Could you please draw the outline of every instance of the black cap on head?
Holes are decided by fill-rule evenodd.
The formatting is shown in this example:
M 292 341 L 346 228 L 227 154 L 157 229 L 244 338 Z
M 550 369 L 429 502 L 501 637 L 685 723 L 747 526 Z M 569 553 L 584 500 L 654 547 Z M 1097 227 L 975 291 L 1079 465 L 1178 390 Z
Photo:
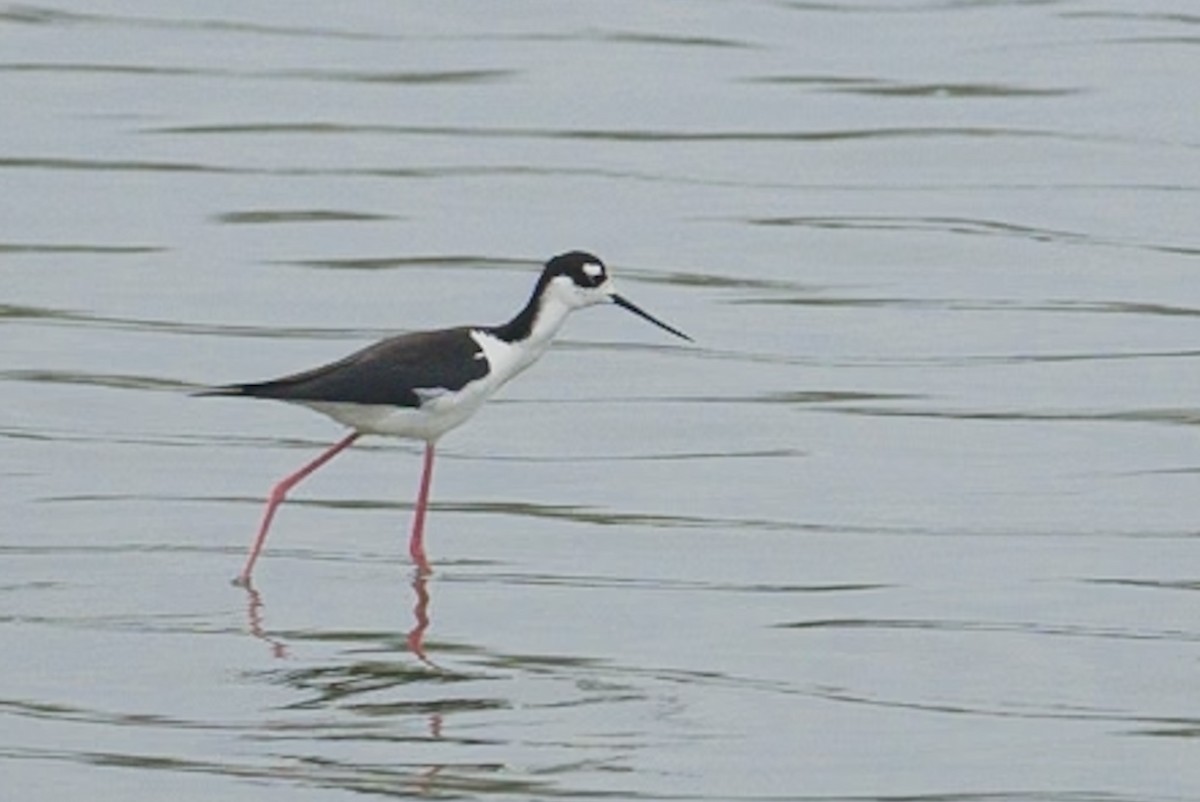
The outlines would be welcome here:
M 607 279 L 607 269 L 599 258 L 590 253 L 578 250 L 564 253 L 554 257 L 547 262 L 545 272 L 551 277 L 558 275 L 564 275 L 568 277 L 579 287 L 590 288 L 601 286 Z

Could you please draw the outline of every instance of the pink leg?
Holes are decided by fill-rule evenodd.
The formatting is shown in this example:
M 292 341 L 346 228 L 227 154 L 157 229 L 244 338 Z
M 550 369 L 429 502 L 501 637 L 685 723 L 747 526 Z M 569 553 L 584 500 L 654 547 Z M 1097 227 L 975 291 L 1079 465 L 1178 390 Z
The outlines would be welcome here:
M 360 432 L 353 432 L 330 447 L 315 459 L 286 477 L 273 487 L 269 495 L 265 512 L 256 538 L 249 552 L 244 568 L 234 583 L 246 587 L 250 585 L 251 574 L 256 561 L 263 548 L 268 531 L 277 507 L 285 498 L 287 493 L 297 484 L 354 442 L 360 436 Z
M 426 443 L 423 465 L 423 472 L 417 501 L 415 509 L 412 532 L 409 547 L 411 557 L 421 573 L 429 573 L 431 569 L 424 548 L 424 525 L 433 467 L 435 447 L 432 441 Z

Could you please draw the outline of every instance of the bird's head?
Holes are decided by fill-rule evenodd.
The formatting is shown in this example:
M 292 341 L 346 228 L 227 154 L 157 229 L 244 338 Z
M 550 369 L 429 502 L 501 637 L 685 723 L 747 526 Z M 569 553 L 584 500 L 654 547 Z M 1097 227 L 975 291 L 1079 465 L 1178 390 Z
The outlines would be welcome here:
M 604 303 L 613 303 L 637 315 L 676 336 L 691 341 L 690 337 L 657 319 L 618 294 L 606 267 L 598 257 L 583 251 L 572 251 L 554 257 L 546 263 L 540 283 L 540 291 L 544 300 L 550 299 L 570 309 L 578 309 Z

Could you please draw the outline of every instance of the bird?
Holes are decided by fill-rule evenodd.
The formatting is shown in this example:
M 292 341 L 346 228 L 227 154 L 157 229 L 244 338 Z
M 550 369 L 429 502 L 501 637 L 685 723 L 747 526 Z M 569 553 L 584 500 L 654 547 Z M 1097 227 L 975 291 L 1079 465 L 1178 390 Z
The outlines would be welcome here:
M 310 408 L 351 429 L 348 433 L 306 464 L 277 482 L 269 492 L 261 522 L 235 584 L 250 588 L 252 574 L 276 512 L 290 490 L 364 435 L 381 435 L 423 441 L 424 455 L 409 544 L 409 555 L 420 573 L 431 572 L 424 544 L 424 531 L 436 446 L 440 438 L 472 417 L 488 398 L 543 355 L 571 312 L 596 305 L 613 304 L 646 320 L 678 338 L 692 342 L 688 335 L 658 319 L 617 293 L 607 267 L 596 255 L 577 249 L 553 257 L 545 263 L 528 301 L 510 321 L 496 326 L 462 326 L 399 334 L 382 340 L 331 363 L 269 381 L 218 386 L 202 390 L 196 395 L 245 397 L 283 401 Z

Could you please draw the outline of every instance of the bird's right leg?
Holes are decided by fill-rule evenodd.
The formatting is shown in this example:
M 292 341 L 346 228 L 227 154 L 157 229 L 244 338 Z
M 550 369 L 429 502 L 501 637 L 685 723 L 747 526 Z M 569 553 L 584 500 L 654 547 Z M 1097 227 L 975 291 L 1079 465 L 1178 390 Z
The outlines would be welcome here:
M 235 581 L 238 585 L 249 586 L 254 565 L 264 545 L 276 509 L 292 488 L 351 444 L 361 435 L 356 430 L 335 443 L 313 460 L 280 481 L 272 489 L 267 500 L 267 504 L 259 530 L 249 552 L 244 568 Z

